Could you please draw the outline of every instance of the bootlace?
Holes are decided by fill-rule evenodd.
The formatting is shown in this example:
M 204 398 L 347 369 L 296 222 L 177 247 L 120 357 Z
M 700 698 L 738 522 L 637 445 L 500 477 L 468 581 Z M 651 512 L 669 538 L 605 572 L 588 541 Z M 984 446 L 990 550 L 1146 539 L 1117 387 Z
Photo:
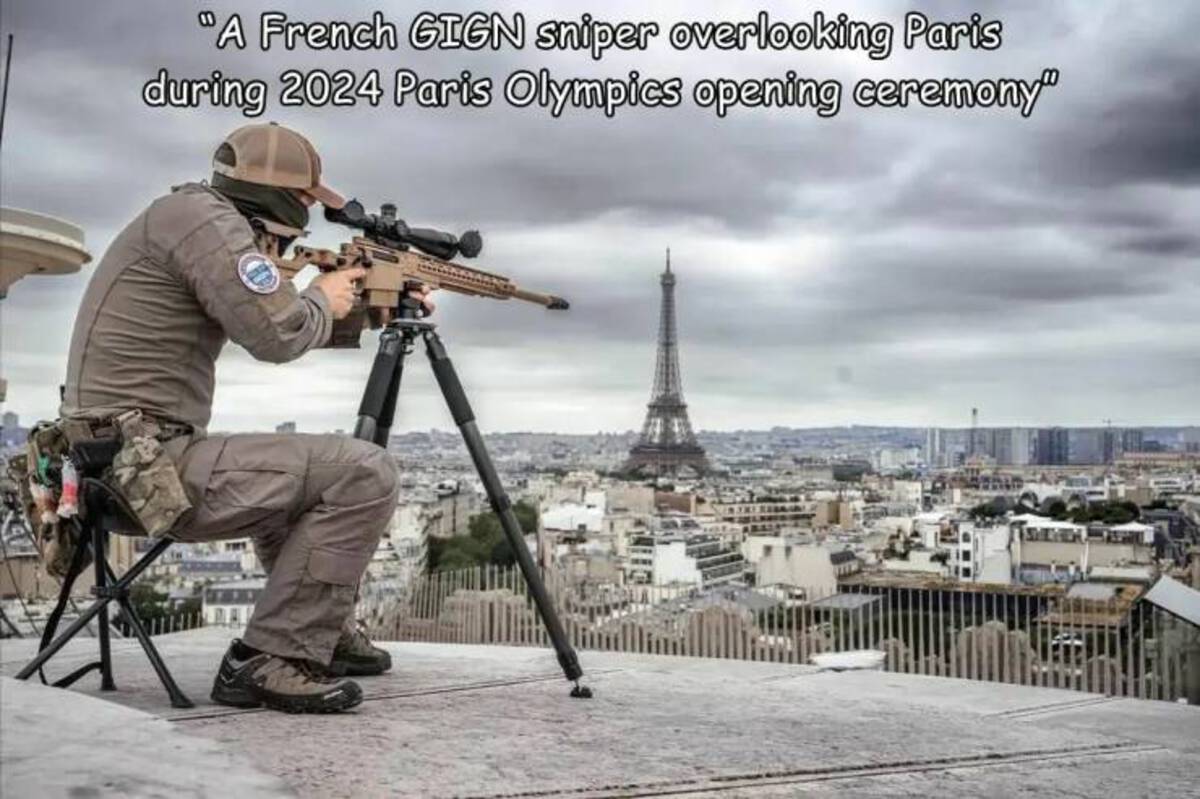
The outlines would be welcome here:
M 344 628 L 344 632 L 350 649 L 364 651 L 372 651 L 374 647 L 369 637 L 366 632 L 366 625 L 361 621 L 356 621 L 352 627 Z
M 336 682 L 337 678 L 330 674 L 324 666 L 309 660 L 298 658 L 285 658 L 284 660 L 303 676 L 311 681 L 326 684 L 330 684 Z

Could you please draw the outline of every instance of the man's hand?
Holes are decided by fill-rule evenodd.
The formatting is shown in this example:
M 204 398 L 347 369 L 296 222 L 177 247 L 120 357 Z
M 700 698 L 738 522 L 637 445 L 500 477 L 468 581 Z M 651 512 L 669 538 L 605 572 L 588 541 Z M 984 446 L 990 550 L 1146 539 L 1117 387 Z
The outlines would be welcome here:
M 358 291 L 355 282 L 366 276 L 366 270 L 360 266 L 321 273 L 314 278 L 310 286 L 318 288 L 327 298 L 330 306 L 332 315 L 335 320 L 342 320 L 351 312 Z
M 361 290 L 354 283 L 366 275 L 366 270 L 360 266 L 327 272 L 323 272 L 313 279 L 310 285 L 319 289 L 328 299 L 334 320 L 344 319 L 352 310 L 355 299 Z M 411 290 L 408 295 L 421 302 L 426 316 L 433 313 L 436 306 L 428 296 L 435 288 L 428 285 L 422 285 L 419 290 Z
M 419 290 L 411 290 L 408 296 L 421 302 L 425 316 L 431 315 L 434 311 L 436 307 L 435 303 L 428 296 L 435 288 L 424 283 Z

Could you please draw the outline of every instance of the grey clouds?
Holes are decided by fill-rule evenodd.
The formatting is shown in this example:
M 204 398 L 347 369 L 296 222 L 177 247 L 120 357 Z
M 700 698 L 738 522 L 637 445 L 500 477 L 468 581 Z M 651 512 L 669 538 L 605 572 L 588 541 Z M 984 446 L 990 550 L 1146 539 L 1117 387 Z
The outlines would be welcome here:
M 234 110 L 151 110 L 140 105 L 140 85 L 160 67 L 195 78 L 213 70 L 268 79 L 289 66 L 408 67 L 431 77 L 450 77 L 463 68 L 500 78 L 512 69 L 546 67 L 563 76 L 604 74 L 778 76 L 788 69 L 818 77 L 1035 76 L 1046 66 L 1062 69 L 1059 85 L 1045 91 L 1032 117 L 989 111 L 844 109 L 825 121 L 806 111 L 737 110 L 724 121 L 696 108 L 620 113 L 613 120 L 582 110 L 556 120 L 535 109 L 278 109 L 266 116 L 305 131 L 322 151 L 330 183 L 371 203 L 394 200 L 411 223 L 482 229 L 488 244 L 479 265 L 572 298 L 572 312 L 559 317 L 511 304 L 442 296 L 441 324 L 485 428 L 585 431 L 637 427 L 650 385 L 662 253 L 670 245 L 678 273 L 684 390 L 697 427 L 716 429 L 843 423 L 962 424 L 975 405 L 986 424 L 1200 423 L 1200 135 L 1200 50 L 1194 45 L 1200 8 L 1192 4 L 1046 3 L 912 3 L 931 16 L 959 20 L 973 11 L 1004 20 L 1004 45 L 995 52 L 898 52 L 881 64 L 858 54 L 675 53 L 660 42 L 643 54 L 612 54 L 599 64 L 571 54 L 412 52 L 361 54 L 215 51 L 196 11 L 255 13 L 247 4 L 69 3 L 56 0 L 5 2 L 2 27 L 17 39 L 2 159 L 3 203 L 61 215 L 85 226 L 95 257 L 126 221 L 171 184 L 205 176 L 215 143 L 243 120 Z M 214 427 L 250 430 L 294 418 L 308 431 L 350 426 L 373 344 L 356 354 L 319 352 L 283 368 L 257 364 L 231 346 L 221 360 Z M 8 407 L 29 418 L 53 411 L 70 327 L 86 274 L 72 278 L 22 281 L 1 306 L 3 372 L 10 382 Z M 522 3 L 528 17 L 751 18 L 759 7 L 746 4 L 646 6 Z M 426 375 L 415 369 L 407 378 L 401 426 L 450 426 Z M 824 8 L 897 23 L 910 6 L 831 3 Z M 334 5 L 296 2 L 284 9 L 295 18 L 328 18 Z M 310 244 L 331 246 L 339 232 L 316 222 Z M 417 8 L 380 4 L 379 8 L 402 24 Z M 771 7 L 774 18 L 807 17 L 812 8 Z M 366 18 L 376 6 L 337 7 L 353 18 Z

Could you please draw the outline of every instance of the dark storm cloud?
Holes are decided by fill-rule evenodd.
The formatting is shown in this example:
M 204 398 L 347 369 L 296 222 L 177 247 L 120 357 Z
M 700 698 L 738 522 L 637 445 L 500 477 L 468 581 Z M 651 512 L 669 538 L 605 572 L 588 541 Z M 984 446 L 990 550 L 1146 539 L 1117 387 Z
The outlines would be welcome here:
M 862 210 L 865 217 L 886 217 L 895 224 L 918 222 L 950 228 L 1027 228 L 1054 225 L 1090 233 L 1116 228 L 1142 230 L 1159 228 L 1168 223 L 1161 212 L 1107 192 L 1065 193 L 1047 190 L 1040 182 L 1029 183 L 1029 172 L 999 173 L 992 167 L 954 161 L 948 154 L 943 154 L 938 161 L 899 184 L 892 193 L 885 192 Z
M 1107 187 L 1133 182 L 1152 181 L 1184 186 L 1200 185 L 1200 144 L 1196 123 L 1200 116 L 1200 68 L 1193 44 L 1193 55 L 1150 62 L 1144 69 L 1145 79 L 1136 90 L 1112 93 L 1102 107 L 1094 109 L 1081 123 L 1075 139 L 1075 157 L 1063 160 L 1063 166 L 1073 169 L 1075 178 L 1087 184 Z
M 1173 232 L 1154 234 L 1127 239 L 1118 244 L 1118 249 L 1131 253 L 1170 257 L 1185 256 L 1193 258 L 1200 258 L 1200 236 L 1191 233 Z
M 1200 7 L 978 2 L 968 10 L 1005 20 L 1005 45 L 997 52 L 900 53 L 883 66 L 857 57 L 652 52 L 591 63 L 585 56 L 454 52 L 362 54 L 215 51 L 192 6 L 144 2 L 89 4 L 29 0 L 5 4 L 0 24 L 18 36 L 2 166 L 4 202 L 63 215 L 83 225 L 96 256 L 127 220 L 169 184 L 206 176 L 213 145 L 243 118 L 234 110 L 163 111 L 142 108 L 137 89 L 160 66 L 193 78 L 213 70 L 268 79 L 289 66 L 412 67 L 425 77 L 450 77 L 463 68 L 499 78 L 514 68 L 546 65 L 560 75 L 618 74 L 634 66 L 645 74 L 776 76 L 791 68 L 852 80 L 862 74 L 1034 77 L 1049 65 L 1064 71 L 1030 119 L 985 112 L 845 110 L 836 120 L 816 120 L 810 112 L 736 112 L 723 121 L 696 109 L 621 113 L 614 119 L 577 111 L 555 121 L 539 110 L 310 109 L 267 113 L 310 134 L 321 147 L 331 183 L 372 203 L 394 199 L 412 223 L 482 228 L 488 241 L 480 266 L 517 277 L 524 286 L 570 296 L 573 310 L 560 316 L 520 304 L 444 298 L 438 315 L 478 406 L 492 428 L 624 429 L 637 426 L 652 374 L 661 252 L 673 246 L 686 388 L 698 426 L 720 428 L 849 421 L 947 422 L 979 402 L 998 420 L 1089 421 L 1103 416 L 1195 422 L 1196 352 L 1200 340 L 1197 220 L 1200 210 L 1195 120 L 1200 117 L 1200 54 L 1193 43 Z M 319 353 L 287 367 L 264 368 L 234 350 L 222 359 L 216 418 L 232 428 L 277 422 L 260 399 L 273 391 L 313 398 L 297 415 L 308 430 L 345 426 L 371 356 L 370 341 L 359 353 Z M 21 282 L 5 302 L 3 356 L 12 406 L 28 416 L 47 406 L 21 396 L 56 381 L 82 279 Z M 406 426 L 448 425 L 427 381 L 415 377 L 406 388 Z M 522 7 L 531 19 L 577 16 L 598 9 L 534 2 Z M 742 7 L 672 13 L 697 18 L 752 18 L 758 6 Z M 899 22 L 905 9 L 882 5 L 846 7 L 857 16 Z M 960 4 L 918 2 L 928 15 L 957 21 L 970 15 Z M 329 4 L 289 3 L 292 18 L 328 19 Z M 613 4 L 602 16 L 653 17 L 645 7 Z M 342 235 L 317 219 L 312 244 L 329 245 Z M 775 18 L 806 18 L 812 9 L 771 8 Z M 214 7 L 220 17 L 237 8 L 250 20 L 260 9 L 230 4 Z M 384 12 L 402 22 L 414 9 L 398 5 Z M 372 8 L 340 12 L 361 19 Z

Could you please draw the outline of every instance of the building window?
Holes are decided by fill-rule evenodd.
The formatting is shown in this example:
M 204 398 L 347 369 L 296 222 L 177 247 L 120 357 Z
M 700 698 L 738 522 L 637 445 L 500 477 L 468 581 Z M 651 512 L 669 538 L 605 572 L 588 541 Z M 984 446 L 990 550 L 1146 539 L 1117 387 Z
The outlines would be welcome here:
M 961 542 L 964 543 L 970 543 L 971 539 L 970 533 L 963 532 Z
M 219 625 L 224 623 L 224 608 L 217 608 L 214 613 L 214 617 L 215 623 Z
M 230 623 L 235 625 L 239 623 L 239 608 L 232 608 L 230 611 Z

